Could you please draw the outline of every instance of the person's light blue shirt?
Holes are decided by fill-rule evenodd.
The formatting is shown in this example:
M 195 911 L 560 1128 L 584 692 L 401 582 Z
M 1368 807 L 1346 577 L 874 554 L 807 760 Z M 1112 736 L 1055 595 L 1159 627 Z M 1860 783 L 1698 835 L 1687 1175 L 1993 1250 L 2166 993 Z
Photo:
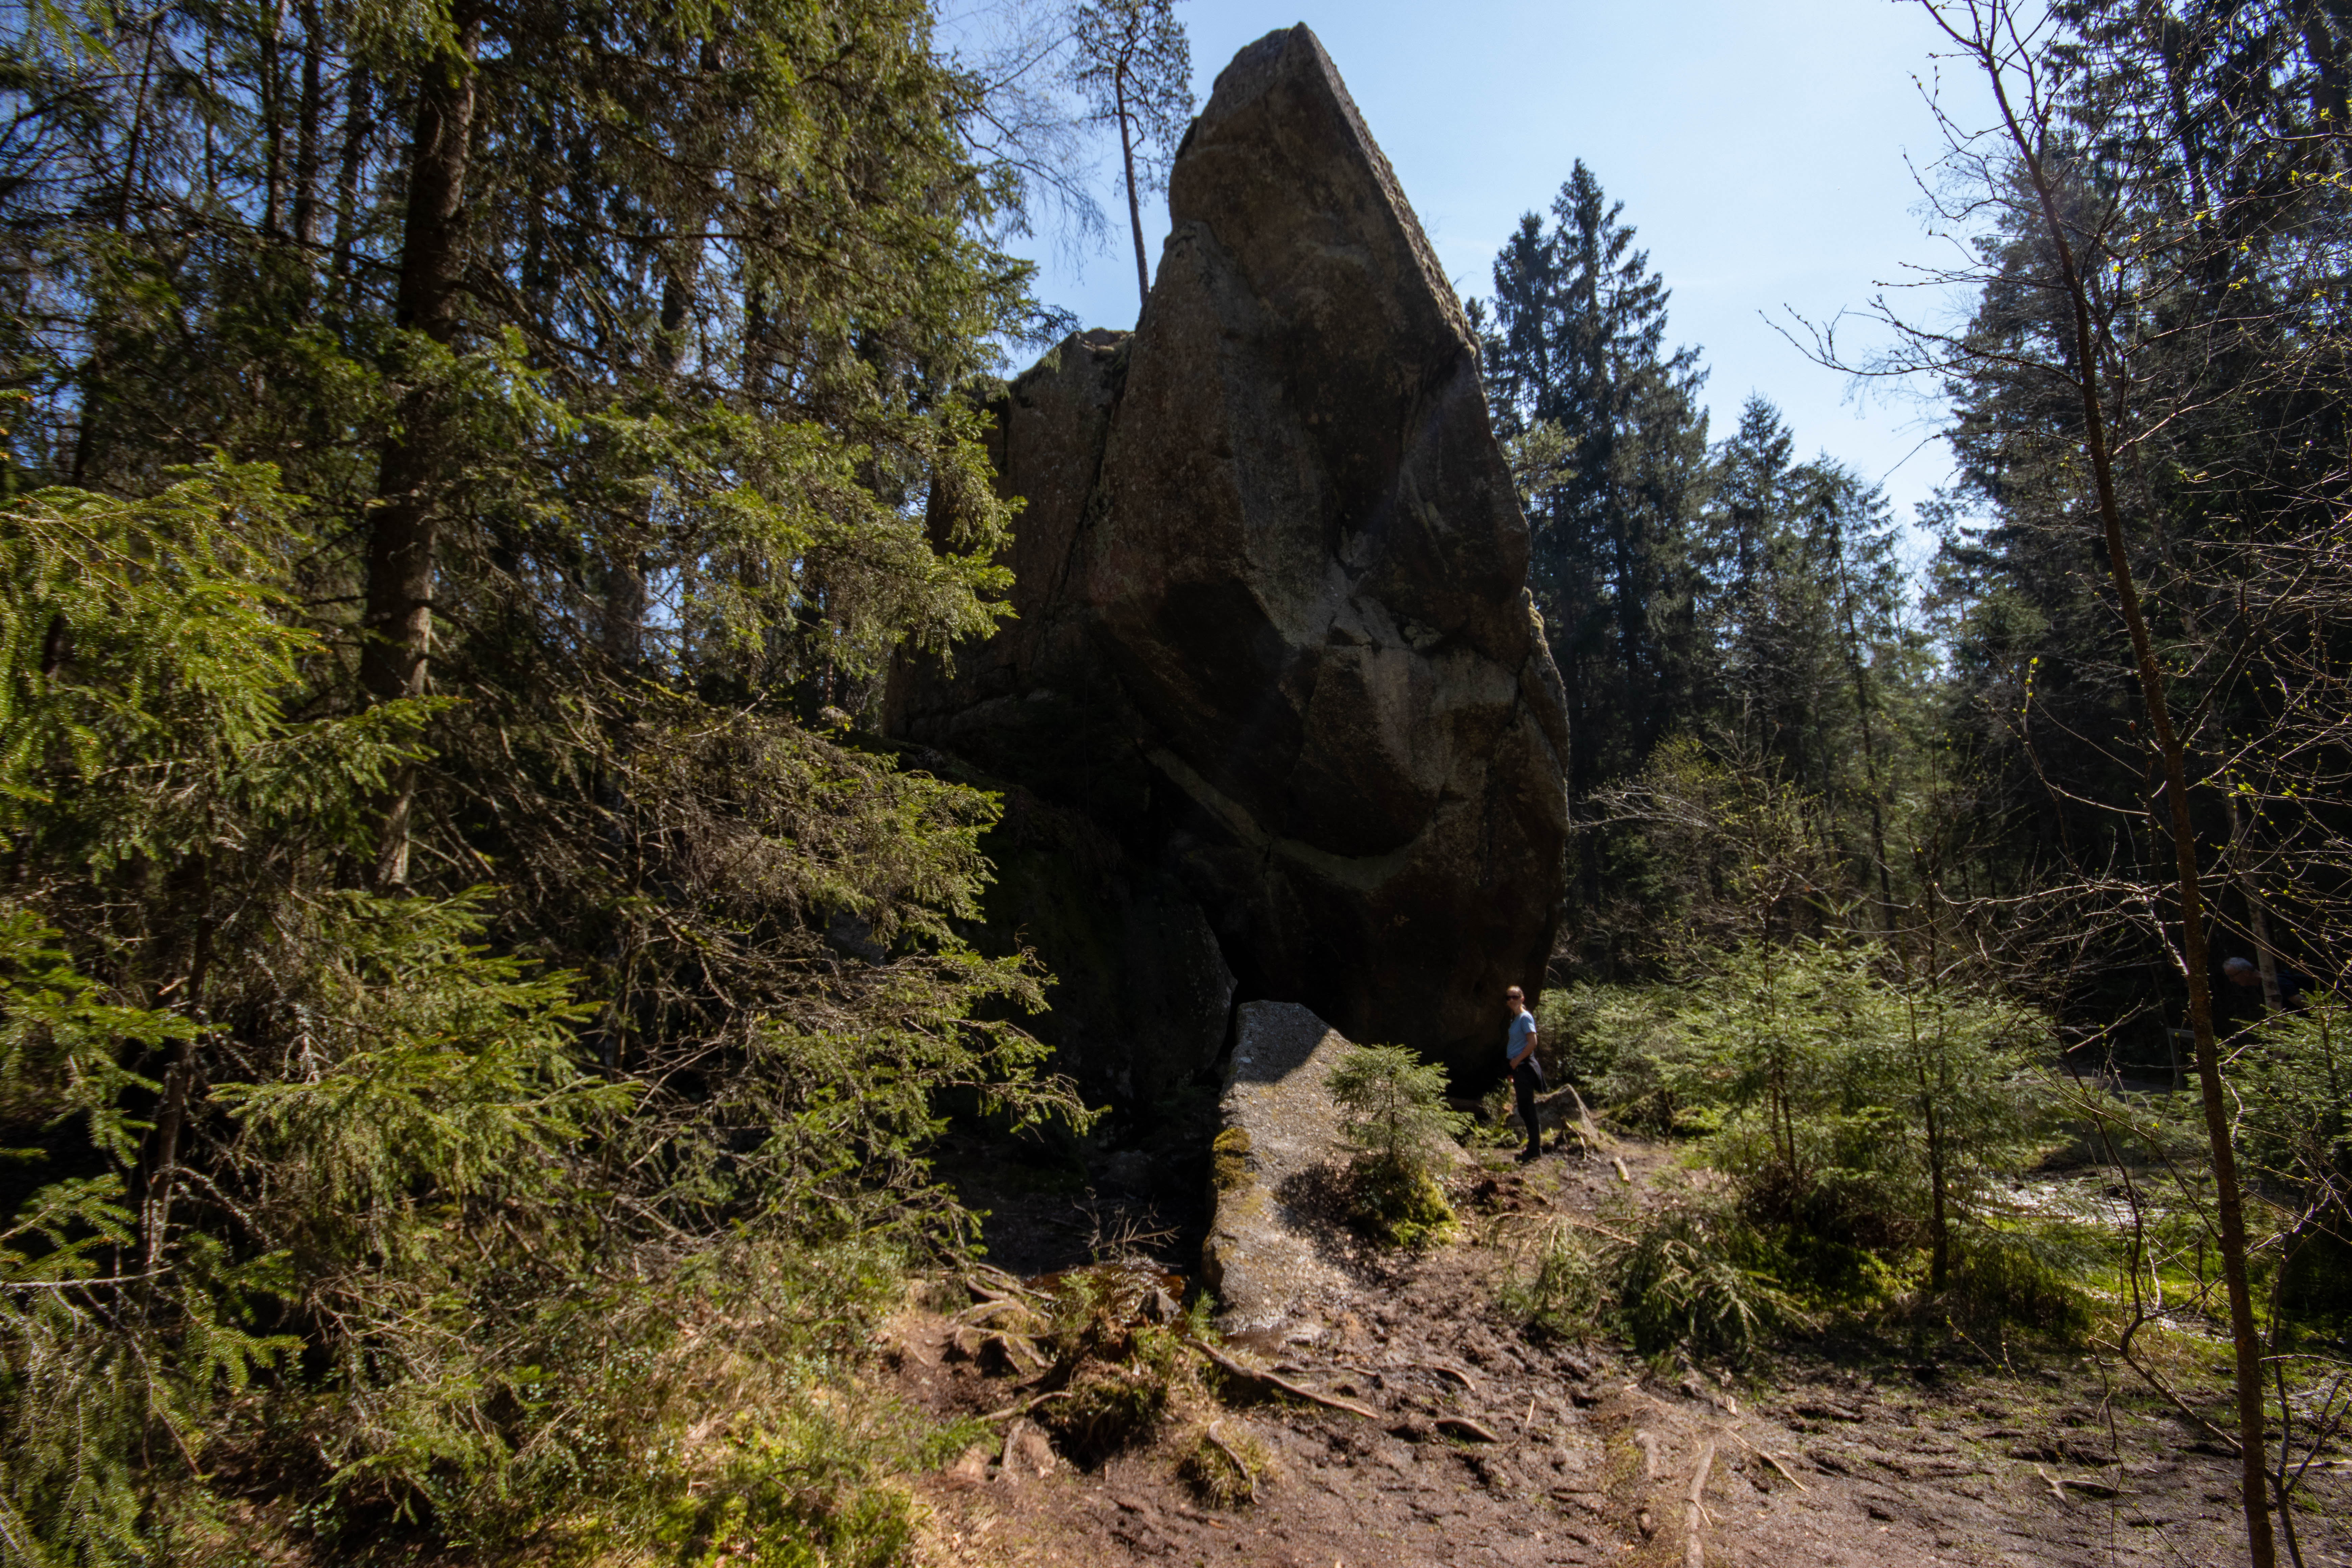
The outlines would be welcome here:
M 1528 1047 L 1528 1044 L 1537 1033 L 1536 1021 L 1531 1010 L 1524 1010 L 1513 1017 L 1507 1028 L 1506 1047 L 1506 1064 L 1507 1068 Z

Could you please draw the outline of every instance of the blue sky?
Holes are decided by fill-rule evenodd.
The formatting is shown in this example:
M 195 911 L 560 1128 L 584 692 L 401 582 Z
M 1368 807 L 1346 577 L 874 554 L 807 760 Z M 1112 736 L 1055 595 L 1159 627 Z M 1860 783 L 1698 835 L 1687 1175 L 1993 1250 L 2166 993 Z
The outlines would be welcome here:
M 1249 0 L 1182 0 L 1200 101 L 1237 48 L 1272 30 L 1305 20 L 1323 40 L 1393 165 L 1457 290 L 1487 293 L 1493 256 L 1524 210 L 1544 207 L 1580 156 L 1593 169 L 1672 289 L 1671 338 L 1701 348 L 1715 437 L 1727 434 L 1751 389 L 1780 405 L 1804 457 L 1824 451 L 1882 480 L 1902 520 L 1950 472 L 1930 404 L 1877 386 L 1858 395 L 1852 378 L 1811 363 L 1767 322 L 1791 309 L 1816 319 L 1863 307 L 1889 284 L 1901 309 L 1941 322 L 1965 301 L 1900 288 L 1915 267 L 1953 260 L 1951 245 L 1928 234 L 1911 164 L 1928 174 L 1943 142 L 1920 91 L 1923 82 L 1965 121 L 1988 100 L 1978 84 L 1932 58 L 1939 37 L 1917 5 L 1889 0 L 1657 0 L 1636 5 L 1498 0 L 1293 0 L 1278 8 Z M 1108 148 L 1102 150 L 1094 186 L 1113 223 L 1108 247 L 1076 255 L 1048 229 L 1015 247 L 1043 265 L 1040 294 L 1094 325 L 1129 327 L 1138 313 L 1132 253 Z M 1145 208 L 1146 245 L 1155 268 L 1168 223 L 1163 200 Z

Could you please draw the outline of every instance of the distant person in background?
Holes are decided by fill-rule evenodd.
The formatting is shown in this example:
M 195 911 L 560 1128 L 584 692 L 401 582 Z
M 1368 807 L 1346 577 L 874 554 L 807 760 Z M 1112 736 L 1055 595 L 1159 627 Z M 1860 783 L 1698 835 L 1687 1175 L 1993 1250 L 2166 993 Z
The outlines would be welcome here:
M 2278 992 L 2278 1005 L 2282 1011 L 2300 1011 L 2305 1000 L 2305 985 L 2301 976 L 2282 965 L 2274 969 Z M 2224 976 L 2239 988 L 2258 991 L 2263 987 L 2260 968 L 2254 961 L 2241 955 L 2225 960 L 2223 969 Z
M 1535 1016 L 1526 1005 L 1522 989 L 1515 984 L 1507 990 L 1507 1004 L 1511 1015 L 1507 1032 L 1507 1062 L 1516 1092 L 1517 1108 L 1528 1133 L 1528 1145 L 1522 1159 L 1532 1161 L 1542 1152 L 1537 1095 L 1545 1085 L 1540 1064 L 1536 1056 L 1538 1034 Z

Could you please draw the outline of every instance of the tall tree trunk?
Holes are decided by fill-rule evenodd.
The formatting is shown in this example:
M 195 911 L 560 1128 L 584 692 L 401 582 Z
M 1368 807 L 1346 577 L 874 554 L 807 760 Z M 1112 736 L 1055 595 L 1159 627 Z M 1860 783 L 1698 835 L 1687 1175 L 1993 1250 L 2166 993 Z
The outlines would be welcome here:
M 366 550 L 361 679 L 367 694 L 379 702 L 422 694 L 427 679 L 439 487 L 446 479 L 448 455 L 438 391 L 420 384 L 403 399 L 397 430 L 384 447 Z M 427 68 L 419 94 L 409 160 L 408 195 L 395 303 L 394 323 L 445 346 L 456 336 L 465 184 L 477 95 L 476 58 L 481 32 L 480 17 L 468 7 L 453 15 L 456 49 Z M 402 780 L 387 807 L 376 876 L 379 886 L 400 886 L 405 880 L 413 777 Z
M 317 245 L 319 222 L 318 183 L 322 112 L 321 57 L 318 0 L 298 0 L 297 12 L 302 29 L 300 78 L 297 115 L 292 205 L 293 237 L 303 249 L 306 272 L 312 267 L 308 253 Z
M 2310 95 L 2315 118 L 2325 121 L 2327 131 L 2339 138 L 2352 129 L 2347 123 L 2347 73 L 2336 37 L 2331 33 L 2317 0 L 2296 0 L 2294 9 L 2315 71 Z
M 604 651 L 618 671 L 635 670 L 643 654 L 643 626 L 647 607 L 646 555 L 656 527 L 654 499 L 648 498 L 642 517 L 632 526 L 624 526 L 607 558 L 601 631 Z M 673 269 L 665 272 L 658 328 L 653 349 L 652 368 L 658 388 L 667 392 L 680 357 L 682 335 L 692 302 L 688 286 Z
M 1117 110 L 1139 284 L 1139 308 L 1149 303 L 1149 275 L 1144 235 L 1139 215 L 1139 200 L 1130 121 L 1127 102 L 1126 74 L 1123 65 L 1116 77 Z
M 2108 566 L 2130 639 L 2142 700 L 2161 768 L 2163 816 L 2168 817 L 2180 910 L 2180 950 L 2200 1093 L 2214 1175 L 2219 1240 L 2233 1341 L 2242 1467 L 2241 1499 L 2252 1568 L 2274 1568 L 2276 1558 L 2264 1462 L 2266 1416 L 2262 1344 L 2252 1312 L 2242 1196 L 2234 1156 L 2230 1110 L 2219 1064 L 2197 844 L 2189 805 L 2185 752 L 2172 723 L 2167 692 L 2129 563 L 2105 426 L 2091 300 L 2041 153 L 2040 132 L 2029 133 L 2011 104 L 2000 48 L 2005 5 L 1970 34 L 1953 27 L 1928 0 L 1937 23 L 1978 60 L 1992 88 L 2004 126 L 2034 189 L 2047 237 L 2058 258 L 2064 298 L 2071 306 L 2085 451 L 2090 460 Z
M 2233 879 L 2237 881 L 2246 910 L 2256 953 L 2256 963 L 2266 1011 L 2275 1014 L 2284 1005 L 2275 954 L 2270 937 L 2265 907 L 2252 876 L 2244 867 L 2248 827 L 2233 795 L 2224 794 L 2230 828 L 2230 858 Z
M 1881 890 L 1882 926 L 1890 939 L 1894 936 L 1895 915 L 1885 842 L 1884 790 L 1880 775 L 1865 662 L 1864 658 L 1843 527 L 1832 525 L 1831 544 L 1836 573 L 1848 668 L 1853 692 L 1865 769 L 1873 854 Z M 1937 1226 L 1941 1236 L 1939 1176 Z
M 353 65 L 344 86 L 343 124 L 336 183 L 336 213 L 331 263 L 334 289 L 347 309 L 359 223 L 359 185 L 366 142 L 373 124 L 371 112 L 372 79 L 365 65 Z
M 286 210 L 286 162 L 284 142 L 284 98 L 280 63 L 280 49 L 285 14 L 283 0 L 276 0 L 269 10 L 267 30 L 262 37 L 260 51 L 260 93 L 265 153 L 266 195 L 261 232 L 266 239 L 280 238 Z
M 145 1179 L 140 1215 L 140 1270 L 149 1280 L 149 1289 L 163 1266 L 192 1083 L 197 1068 L 193 1040 L 184 1037 L 173 1040 L 163 1078 L 162 1099 L 156 1121 L 146 1140 Z M 205 1021 L 214 932 L 212 858 L 207 851 L 196 857 L 194 889 L 197 915 L 193 951 L 183 1001 L 191 1022 L 201 1025 Z
M 108 330 L 103 295 L 94 310 L 90 324 L 90 349 L 79 378 L 80 393 L 68 482 L 77 487 L 84 484 L 96 450 L 98 410 L 103 401 L 106 374 L 105 338 Z M 123 164 L 111 224 L 118 237 L 126 236 L 144 141 L 153 77 L 154 57 L 163 23 L 160 13 L 148 20 L 131 128 L 125 142 Z

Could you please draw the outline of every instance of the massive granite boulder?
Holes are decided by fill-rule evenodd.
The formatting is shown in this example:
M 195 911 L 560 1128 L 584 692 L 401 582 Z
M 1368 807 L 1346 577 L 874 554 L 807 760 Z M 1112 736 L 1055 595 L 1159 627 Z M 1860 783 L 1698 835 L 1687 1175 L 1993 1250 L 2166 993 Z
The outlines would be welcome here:
M 1356 1039 L 1404 1041 L 1475 1066 L 1496 1056 L 1503 987 L 1539 981 L 1563 882 L 1566 721 L 1562 689 L 1526 587 L 1527 529 L 1490 425 L 1468 325 L 1385 161 L 1317 38 L 1304 26 L 1265 37 L 1235 57 L 1179 150 L 1170 185 L 1173 229 L 1137 332 L 1074 336 L 1015 384 L 998 412 L 1002 486 L 1026 500 L 1013 547 L 1017 618 L 954 673 L 910 663 L 894 678 L 887 721 L 895 733 L 958 752 L 1100 822 L 1134 853 L 1165 868 L 1196 899 L 1245 996 L 1301 1003 Z

